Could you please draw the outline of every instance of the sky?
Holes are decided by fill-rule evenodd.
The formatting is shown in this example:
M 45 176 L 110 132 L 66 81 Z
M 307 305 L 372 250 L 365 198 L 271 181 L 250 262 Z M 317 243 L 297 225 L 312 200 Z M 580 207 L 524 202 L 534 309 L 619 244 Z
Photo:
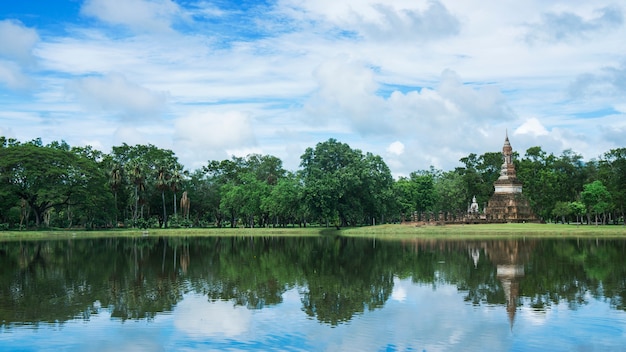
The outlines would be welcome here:
M 362 151 L 382 156 L 395 177 L 430 168 L 449 170 L 461 165 L 459 159 L 468 155 L 501 151 L 506 133 L 519 155 L 535 145 L 558 156 L 568 148 L 590 160 L 614 148 L 626 146 L 626 1 L 406 0 L 278 0 L 274 1 L 108 0 L 31 0 L 0 2 L 0 135 L 24 141 L 41 138 L 44 143 L 63 140 L 72 146 L 91 146 L 108 154 L 112 146 L 146 144 L 172 150 L 187 169 L 196 170 L 209 162 L 253 153 L 277 156 L 287 170 L 297 171 L 304 150 L 332 138 Z

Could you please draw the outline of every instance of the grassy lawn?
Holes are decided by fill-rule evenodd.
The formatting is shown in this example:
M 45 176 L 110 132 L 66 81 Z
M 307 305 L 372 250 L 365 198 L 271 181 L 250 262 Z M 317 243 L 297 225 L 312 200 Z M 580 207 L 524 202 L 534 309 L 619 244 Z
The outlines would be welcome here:
M 349 237 L 359 237 L 383 239 L 436 238 L 452 238 L 457 239 L 466 238 L 527 237 L 626 237 L 626 227 L 619 225 L 598 226 L 590 225 L 534 224 L 474 224 L 470 225 L 420 226 L 404 225 L 383 225 L 340 229 L 315 227 L 299 228 L 238 228 L 234 229 L 226 228 L 156 229 L 143 230 L 135 229 L 123 229 L 92 231 L 78 230 L 4 231 L 0 232 L 0 241 L 15 240 L 114 237 L 153 237 L 164 236 L 187 237 L 214 236 L 330 236 L 338 235 Z
M 483 224 L 461 225 L 429 226 L 393 225 L 384 225 L 341 230 L 341 235 L 346 236 L 388 238 L 427 238 L 431 237 L 444 238 L 482 238 L 507 236 L 512 237 L 601 237 L 626 237 L 626 227 L 619 225 L 608 225 L 602 226 L 588 225 L 542 224 L 529 223 L 525 224 L 512 224 Z

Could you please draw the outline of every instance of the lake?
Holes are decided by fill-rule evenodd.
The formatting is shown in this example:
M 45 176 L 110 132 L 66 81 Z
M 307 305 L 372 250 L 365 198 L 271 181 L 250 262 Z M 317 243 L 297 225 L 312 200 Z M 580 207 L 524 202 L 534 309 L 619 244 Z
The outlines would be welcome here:
M 337 351 L 601 351 L 626 349 L 626 241 L 601 239 L 502 239 L 466 241 L 421 239 L 398 241 L 333 237 L 150 237 L 0 242 L 0 350 L 15 351 Z

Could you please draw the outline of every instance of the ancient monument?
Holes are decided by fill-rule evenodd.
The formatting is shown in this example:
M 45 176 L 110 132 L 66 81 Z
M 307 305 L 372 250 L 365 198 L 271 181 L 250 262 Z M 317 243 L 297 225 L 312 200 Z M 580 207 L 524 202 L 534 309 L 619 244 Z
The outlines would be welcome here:
M 503 150 L 503 163 L 501 167 L 500 176 L 494 183 L 495 192 L 489 200 L 485 211 L 488 222 L 533 222 L 537 220 L 530 207 L 528 200 L 522 193 L 523 184 L 517 179 L 515 167 L 512 160 L 512 148 L 509 141 L 507 132 L 505 139 Z

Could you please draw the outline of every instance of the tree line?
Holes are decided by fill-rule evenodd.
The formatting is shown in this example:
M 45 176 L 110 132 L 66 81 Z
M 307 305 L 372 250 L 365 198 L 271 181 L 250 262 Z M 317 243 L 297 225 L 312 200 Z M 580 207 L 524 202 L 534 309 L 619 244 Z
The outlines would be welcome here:
M 481 155 L 471 154 L 459 160 L 460 166 L 448 171 L 432 168 L 413 172 L 407 177 L 393 178 L 387 165 L 380 156 L 353 148 L 332 138 L 304 151 L 298 171 L 285 170 L 280 159 L 274 156 L 254 154 L 223 160 L 211 160 L 197 170 L 186 170 L 172 151 L 151 145 L 123 145 L 113 147 L 109 154 L 90 147 L 72 147 L 63 141 L 44 145 L 40 139 L 24 142 L 0 136 L 0 229 L 27 228 L 202 227 L 332 226 L 339 227 L 407 221 L 413 212 L 448 213 L 458 214 L 466 211 L 474 195 L 483 209 L 493 192 L 493 182 L 498 178 L 502 160 L 501 152 L 488 152 Z M 557 156 L 537 146 L 528 149 L 523 157 L 513 155 L 517 174 L 534 211 L 542 221 L 601 223 L 623 223 L 626 198 L 626 148 L 613 149 L 594 159 L 585 162 L 581 155 L 567 149 Z

